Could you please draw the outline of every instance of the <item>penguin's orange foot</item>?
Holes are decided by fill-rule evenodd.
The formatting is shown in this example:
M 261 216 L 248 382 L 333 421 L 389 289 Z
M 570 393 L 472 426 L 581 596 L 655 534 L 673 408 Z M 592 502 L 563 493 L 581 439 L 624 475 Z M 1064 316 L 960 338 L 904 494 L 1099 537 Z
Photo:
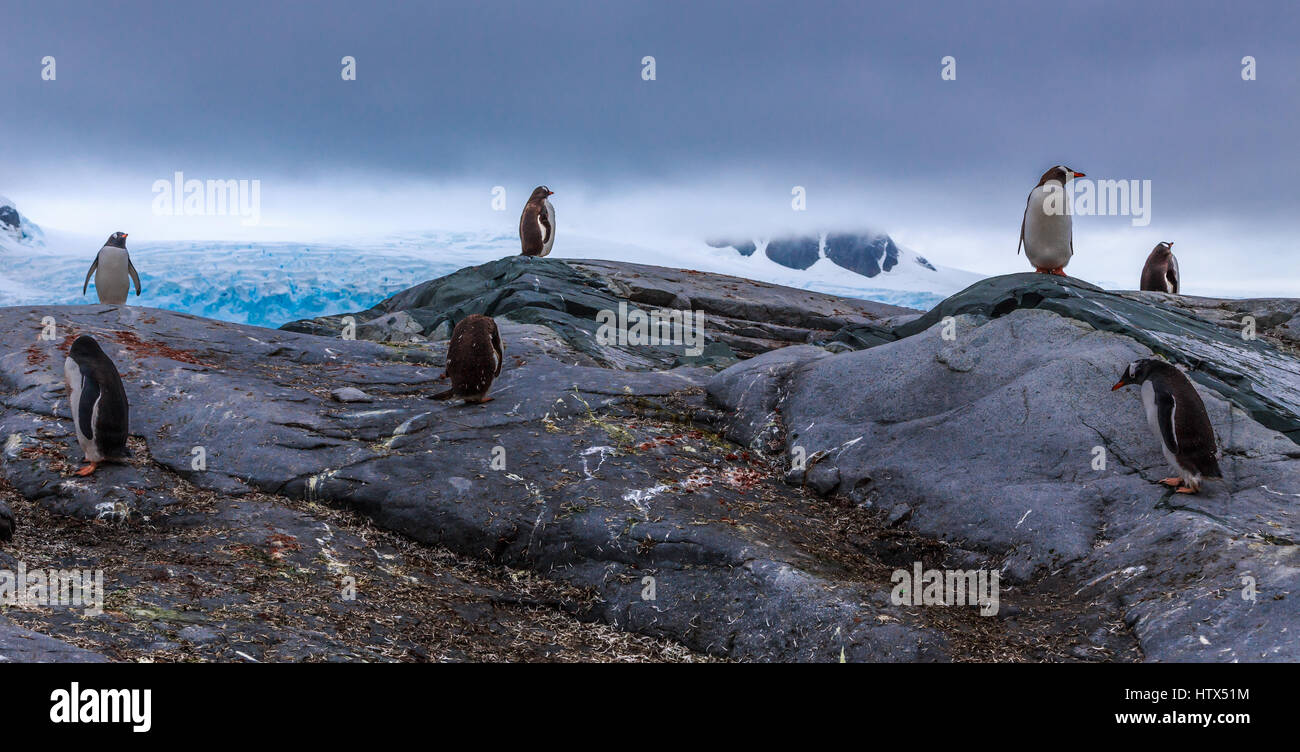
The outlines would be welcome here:
M 1054 269 L 1049 270 L 1048 273 L 1051 274 L 1064 277 L 1067 276 L 1063 271 L 1063 267 L 1059 267 Z
M 1051 270 L 1040 268 L 1035 267 L 1035 273 L 1044 274 L 1050 274 Z
M 1172 487 L 1177 488 L 1182 485 L 1182 479 L 1179 477 L 1170 477 L 1159 480 L 1159 483 Z
M 93 462 L 84 466 L 76 471 L 75 474 L 82 477 L 91 475 L 97 468 L 99 463 Z
M 488 402 L 495 400 L 493 397 L 484 397 L 476 401 L 480 404 L 484 404 Z
M 1175 493 L 1188 494 L 1197 494 L 1199 489 L 1187 486 L 1181 486 L 1175 489 Z

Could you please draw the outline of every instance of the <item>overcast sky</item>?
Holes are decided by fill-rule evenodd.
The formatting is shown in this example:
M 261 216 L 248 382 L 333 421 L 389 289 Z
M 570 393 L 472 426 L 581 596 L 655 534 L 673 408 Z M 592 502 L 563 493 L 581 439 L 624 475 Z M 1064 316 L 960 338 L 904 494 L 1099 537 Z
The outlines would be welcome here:
M 1189 261 L 1229 283 L 1270 276 L 1272 288 L 1300 283 L 1300 251 L 1291 237 L 1299 208 L 1293 184 L 1300 165 L 1300 11 L 1293 2 L 1005 3 L 725 2 L 342 2 L 105 3 L 49 1 L 8 8 L 1 30 L 0 190 L 37 222 L 104 235 L 117 217 L 174 236 L 186 229 L 150 219 L 151 184 L 181 169 L 189 178 L 260 179 L 267 227 L 373 231 L 458 222 L 512 229 L 527 189 L 547 183 L 564 224 L 593 232 L 638 233 L 857 225 L 884 229 L 940 262 L 988 273 L 1019 268 L 1013 245 L 1027 193 L 1045 168 L 1062 162 L 1095 178 L 1152 180 L 1152 224 L 1137 229 L 1124 217 L 1076 217 L 1076 257 L 1101 273 L 1123 253 L 1143 257 L 1160 238 L 1180 241 Z M 494 215 L 486 210 L 493 185 L 507 186 L 511 212 Z M 204 232 L 256 237 L 256 227 L 203 225 Z M 791 212 L 790 189 L 807 188 L 808 212 Z M 357 59 L 357 81 L 342 81 L 340 59 Z M 941 80 L 941 57 L 956 58 L 956 81 Z M 1242 57 L 1257 60 L 1257 81 L 1242 81 Z M 43 57 L 55 56 L 57 80 L 41 80 Z M 656 81 L 642 80 L 642 57 L 655 56 Z

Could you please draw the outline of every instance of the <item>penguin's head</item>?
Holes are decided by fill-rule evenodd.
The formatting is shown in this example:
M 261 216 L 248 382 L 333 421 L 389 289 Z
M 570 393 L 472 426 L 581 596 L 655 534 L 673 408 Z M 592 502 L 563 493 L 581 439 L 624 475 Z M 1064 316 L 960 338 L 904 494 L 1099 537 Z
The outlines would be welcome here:
M 1171 253 L 1174 242 L 1159 242 L 1152 252 L 1167 253 Z
M 1150 375 L 1152 370 L 1160 366 L 1163 362 L 1153 359 L 1140 359 L 1132 362 L 1126 366 L 1125 370 L 1117 383 L 1112 387 L 1111 392 L 1126 386 L 1144 383 Z
M 101 357 L 105 354 L 94 338 L 88 335 L 80 335 L 72 344 L 69 350 L 69 354 L 74 360 L 81 361 L 90 358 Z
M 545 185 L 535 188 L 530 197 L 530 200 L 541 200 L 546 198 L 549 196 L 555 194 Z
M 1038 185 L 1041 186 L 1052 180 L 1064 185 L 1071 179 L 1085 177 L 1084 173 L 1078 172 L 1064 165 L 1056 165 L 1045 172 L 1041 177 Z
M 105 245 L 125 249 L 125 243 L 128 236 L 127 233 L 120 232 L 116 232 L 110 235 Z

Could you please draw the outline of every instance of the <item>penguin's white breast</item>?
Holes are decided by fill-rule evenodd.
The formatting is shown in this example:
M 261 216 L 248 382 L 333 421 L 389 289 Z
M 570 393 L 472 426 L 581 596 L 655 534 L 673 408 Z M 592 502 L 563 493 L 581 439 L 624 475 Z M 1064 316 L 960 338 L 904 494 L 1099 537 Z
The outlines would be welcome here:
M 99 263 L 95 276 L 97 294 L 102 302 L 125 303 L 129 289 L 128 264 L 128 253 L 123 249 L 112 247 L 106 247 L 101 250 L 99 257 Z
M 1045 185 L 1037 187 L 1031 193 L 1026 211 L 1024 236 L 1026 256 L 1040 266 L 1053 267 L 1064 265 L 1070 257 L 1072 223 L 1070 215 L 1066 211 L 1067 193 L 1053 185 L 1052 189 Z

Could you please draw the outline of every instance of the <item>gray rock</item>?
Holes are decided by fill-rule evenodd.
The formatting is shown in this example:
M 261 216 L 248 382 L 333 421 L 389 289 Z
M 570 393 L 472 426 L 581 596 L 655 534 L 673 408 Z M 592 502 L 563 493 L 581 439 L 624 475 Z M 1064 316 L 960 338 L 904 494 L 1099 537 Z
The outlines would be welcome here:
M 183 628 L 178 631 L 177 636 L 180 639 L 191 643 L 200 644 L 205 644 L 218 640 L 221 634 L 216 630 L 209 627 L 196 625 L 192 625 Z
M 335 401 L 345 403 L 362 403 L 373 402 L 373 398 L 368 395 L 364 392 L 354 387 L 341 387 L 331 391 L 331 396 Z
M 107 662 L 107 658 L 100 654 L 77 647 L 58 639 L 14 625 L 0 615 L 0 663 L 51 663 L 55 662 L 96 663 Z
M 424 327 L 409 314 L 404 311 L 397 311 L 365 322 L 357 326 L 357 338 L 378 342 L 401 343 L 419 342 L 424 341 L 423 333 Z
M 1291 399 L 1298 385 L 1296 358 L 1266 341 L 1244 342 L 1169 303 L 1100 291 L 1077 281 L 1015 274 L 983 282 L 892 333 L 899 338 L 858 352 L 813 358 L 771 353 L 722 371 L 706 387 L 712 400 L 729 412 L 728 435 L 740 442 L 760 434 L 771 451 L 786 453 L 795 445 L 822 456 L 817 466 L 837 469 L 840 488 L 858 502 L 887 507 L 886 522 L 979 554 L 984 566 L 1001 568 L 1006 583 L 1080 594 L 1100 614 L 1117 598 L 1145 657 L 1154 660 L 1298 660 L 1300 638 L 1292 627 L 1300 615 L 1300 601 L 1289 596 L 1300 582 L 1300 570 L 1289 563 L 1300 540 L 1295 508 L 1300 486 L 1300 447 L 1273 427 L 1292 425 Z M 1178 496 L 1154 482 L 1168 473 L 1158 445 L 1148 429 L 1136 390 L 1109 391 L 1126 362 L 1153 354 L 1150 342 L 1172 359 L 1197 365 L 1192 374 L 1219 435 L 1226 479 L 1194 497 Z M 1270 585 L 1252 601 L 1242 601 L 1242 575 Z M 944 340 L 944 316 L 956 316 L 956 340 Z

